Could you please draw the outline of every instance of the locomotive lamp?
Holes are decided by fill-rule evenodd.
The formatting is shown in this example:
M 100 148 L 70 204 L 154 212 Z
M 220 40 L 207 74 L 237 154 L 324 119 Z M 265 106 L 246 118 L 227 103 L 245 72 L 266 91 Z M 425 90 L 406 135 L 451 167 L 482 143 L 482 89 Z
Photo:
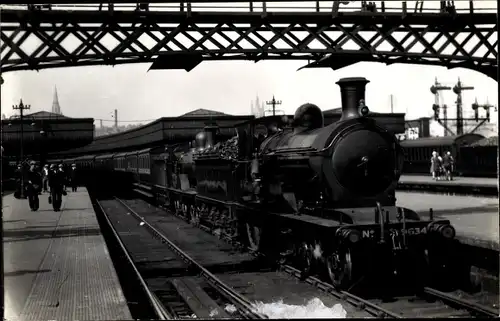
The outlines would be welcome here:
M 369 109 L 365 104 L 365 103 L 364 99 L 361 99 L 359 103 L 359 111 L 361 115 L 361 116 L 365 116 L 369 114 Z

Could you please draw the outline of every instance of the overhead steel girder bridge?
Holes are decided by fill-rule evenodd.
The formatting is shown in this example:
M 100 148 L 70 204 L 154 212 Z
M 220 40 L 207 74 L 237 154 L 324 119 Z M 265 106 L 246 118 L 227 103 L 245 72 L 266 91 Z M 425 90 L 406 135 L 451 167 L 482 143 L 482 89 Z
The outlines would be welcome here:
M 153 63 L 151 69 L 184 69 L 189 71 L 202 61 L 209 60 L 307 60 L 307 67 L 329 67 L 336 69 L 361 61 L 370 61 L 388 64 L 405 63 L 470 68 L 497 79 L 497 13 L 474 8 L 471 0 L 470 7 L 448 11 L 440 9 L 408 8 L 405 1 L 399 3 L 399 9 L 389 8 L 395 1 L 384 3 L 375 10 L 356 0 L 356 7 L 344 2 L 318 1 L 301 1 L 302 6 L 281 6 L 281 1 L 254 2 L 226 1 L 223 7 L 203 1 L 174 2 L 166 0 L 161 3 L 102 4 L 70 5 L 57 4 L 38 6 L 4 6 L 1 12 L 1 72 L 21 70 L 39 70 L 49 68 L 96 65 L 115 65 L 131 63 Z

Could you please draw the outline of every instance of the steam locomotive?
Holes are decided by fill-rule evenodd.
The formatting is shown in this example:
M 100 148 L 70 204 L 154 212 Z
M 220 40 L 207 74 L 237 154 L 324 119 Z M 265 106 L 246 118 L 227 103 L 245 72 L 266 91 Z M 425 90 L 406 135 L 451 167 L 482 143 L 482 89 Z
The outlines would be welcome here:
M 324 127 L 322 110 L 312 104 L 305 104 L 298 108 L 292 121 L 278 116 L 264 117 L 243 123 L 235 127 L 235 137 L 218 142 L 217 125 L 206 126 L 191 143 L 157 147 L 129 153 L 87 156 L 70 161 L 99 178 L 98 184 L 103 186 L 103 182 L 114 182 L 121 187 L 133 185 L 133 189 L 191 221 L 227 237 L 234 238 L 246 243 L 252 250 L 269 253 L 300 268 L 303 274 L 322 273 L 339 289 L 348 289 L 366 275 L 376 271 L 390 275 L 410 275 L 423 277 L 427 280 L 442 280 L 449 276 L 452 263 L 448 250 L 455 236 L 455 230 L 447 220 L 422 219 L 417 213 L 409 209 L 396 206 L 395 189 L 400 176 L 404 160 L 403 150 L 394 135 L 383 128 L 368 116 L 369 110 L 365 103 L 365 88 L 368 81 L 364 78 L 344 78 L 337 82 L 340 87 L 342 99 L 342 115 L 341 120 Z

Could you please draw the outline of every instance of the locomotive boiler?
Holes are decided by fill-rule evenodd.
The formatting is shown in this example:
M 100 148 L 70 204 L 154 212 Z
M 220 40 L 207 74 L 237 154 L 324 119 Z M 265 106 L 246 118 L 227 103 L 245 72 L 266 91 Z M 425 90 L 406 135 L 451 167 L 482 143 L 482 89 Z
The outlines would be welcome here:
M 292 210 L 297 211 L 303 206 L 314 206 L 321 203 L 322 208 L 367 207 L 379 202 L 382 206 L 395 205 L 394 191 L 401 172 L 403 161 L 403 153 L 394 135 L 378 125 L 373 119 L 366 117 L 369 111 L 365 103 L 365 87 L 368 82 L 365 78 L 345 78 L 336 83 L 341 87 L 342 99 L 342 117 L 339 121 L 323 128 L 323 115 L 320 109 L 312 104 L 305 104 L 296 110 L 292 127 L 268 138 L 260 146 L 258 155 L 262 177 L 263 191 L 266 191 L 264 198 L 284 197 Z

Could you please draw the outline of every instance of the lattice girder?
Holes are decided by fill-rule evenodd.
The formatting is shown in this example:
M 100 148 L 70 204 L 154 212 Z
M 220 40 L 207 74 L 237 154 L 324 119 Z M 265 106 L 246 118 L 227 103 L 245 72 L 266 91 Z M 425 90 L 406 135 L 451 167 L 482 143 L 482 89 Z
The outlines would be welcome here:
M 58 67 L 96 65 L 112 65 L 141 62 L 153 62 L 157 56 L 177 52 L 201 53 L 203 60 L 301 59 L 317 61 L 328 56 L 340 58 L 357 57 L 362 60 L 390 63 L 398 62 L 431 64 L 452 67 L 460 66 L 470 68 L 489 74 L 496 74 L 497 62 L 497 22 L 495 14 L 454 15 L 418 14 L 401 15 L 359 12 L 350 12 L 336 17 L 326 13 L 228 13 L 200 12 L 188 14 L 184 12 L 80 12 L 3 10 L 1 25 L 1 60 L 3 72 L 18 70 L 35 70 Z

